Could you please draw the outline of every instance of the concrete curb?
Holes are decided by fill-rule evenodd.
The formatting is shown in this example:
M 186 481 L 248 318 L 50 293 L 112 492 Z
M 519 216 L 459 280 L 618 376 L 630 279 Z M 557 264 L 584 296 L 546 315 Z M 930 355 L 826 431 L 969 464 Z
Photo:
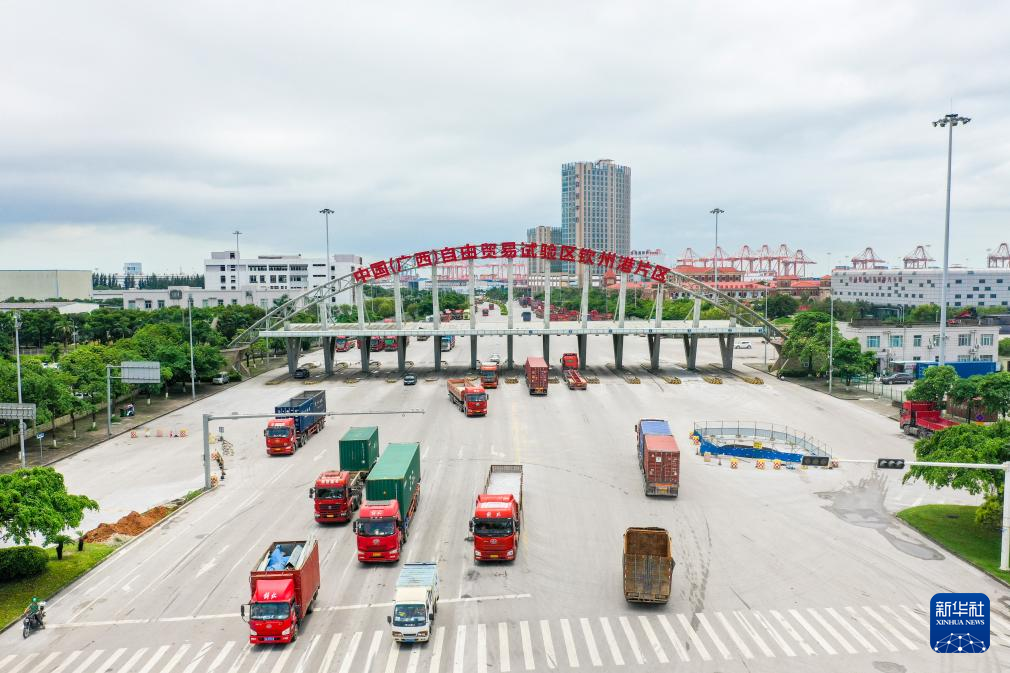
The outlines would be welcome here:
M 69 589 L 79 582 L 83 580 L 95 570 L 126 548 L 149 532 L 158 528 L 192 503 L 198 500 L 210 491 L 205 490 L 191 499 L 184 502 L 162 519 L 139 534 L 124 542 L 89 569 L 66 585 L 57 589 L 55 593 L 42 599 L 47 601 L 56 597 L 61 593 Z M 0 627 L 0 635 L 21 621 L 21 617 L 17 617 L 11 622 Z M 101 543 L 88 543 L 92 544 L 103 544 Z

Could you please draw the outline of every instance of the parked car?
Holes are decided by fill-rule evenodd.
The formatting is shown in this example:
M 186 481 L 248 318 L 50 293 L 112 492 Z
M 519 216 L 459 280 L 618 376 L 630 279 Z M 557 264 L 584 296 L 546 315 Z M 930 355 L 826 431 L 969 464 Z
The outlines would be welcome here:
M 734 349 L 752 349 L 752 342 L 748 341 L 735 342 Z
M 216 385 L 221 385 L 226 384 L 230 382 L 229 376 L 227 372 L 219 372 L 219 374 L 212 378 L 212 383 Z
M 896 384 L 908 384 L 913 383 L 914 379 L 913 375 L 905 372 L 896 372 L 885 376 L 882 376 L 880 380 L 881 384 L 889 385 Z
M 412 374 L 405 374 L 403 378 L 403 385 L 407 386 L 408 385 L 415 385 L 417 381 L 416 375 Z
M 293 377 L 296 379 L 304 379 L 309 378 L 310 374 L 309 370 L 304 367 L 300 367 L 295 370 Z
M 488 361 L 492 363 L 499 364 L 501 359 L 500 355 L 496 353 L 495 353 L 490 356 L 490 357 Z

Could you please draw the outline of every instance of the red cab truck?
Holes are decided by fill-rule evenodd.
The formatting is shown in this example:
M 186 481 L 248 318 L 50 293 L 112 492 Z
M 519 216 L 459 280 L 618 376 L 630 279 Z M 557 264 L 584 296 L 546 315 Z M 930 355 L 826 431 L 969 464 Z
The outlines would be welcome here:
M 248 622 L 250 629 L 249 643 L 253 645 L 268 643 L 288 643 L 297 640 L 300 623 L 311 610 L 320 586 L 319 548 L 313 537 L 307 540 L 272 542 L 250 573 L 250 602 L 241 607 L 240 614 Z
M 400 560 L 402 545 L 406 542 L 410 525 L 417 507 L 420 491 L 420 443 L 390 443 L 368 475 L 365 488 L 366 502 L 360 509 L 358 519 L 354 522 L 359 562 L 395 562 Z
M 454 378 L 447 381 L 448 398 L 462 412 L 467 416 L 485 416 L 487 412 L 487 393 L 480 385 L 470 386 L 465 378 Z
M 932 402 L 906 401 L 902 404 L 899 421 L 901 429 L 907 434 L 919 437 L 925 437 L 958 424 L 957 422 L 942 417 L 942 413 Z
M 561 358 L 561 365 L 562 371 L 566 371 L 570 369 L 575 369 L 576 371 L 579 367 L 579 361 L 577 353 L 564 353 Z
M 470 522 L 470 530 L 473 534 L 475 561 L 500 560 L 510 561 L 515 559 L 518 551 L 518 542 L 522 514 L 523 470 L 522 465 L 490 465 L 483 492 L 477 496 L 473 516 Z
M 313 435 L 322 430 L 325 425 L 326 400 L 325 391 L 307 391 L 275 407 L 278 417 L 269 420 L 264 431 L 266 442 L 266 451 L 268 455 L 292 455 Z M 285 416 L 283 414 L 314 414 L 310 415 Z
M 498 387 L 498 363 L 490 362 L 488 363 L 481 363 L 479 370 L 481 384 L 485 389 L 496 388 Z
M 639 464 L 643 474 L 645 495 L 679 496 L 680 461 L 680 452 L 676 441 L 671 432 L 667 421 L 658 419 L 642 419 L 635 427 L 637 438 Z
M 548 391 L 548 367 L 545 361 L 542 357 L 531 357 L 527 358 L 524 366 L 526 381 L 530 395 L 546 395 Z
M 355 348 L 356 340 L 345 336 L 337 336 L 334 341 L 334 350 L 337 352 L 345 352 Z
M 378 459 L 379 451 L 377 426 L 351 427 L 339 441 L 340 471 L 326 471 L 319 475 L 309 494 L 314 503 L 314 515 L 316 523 L 348 522 L 359 507 L 365 478 Z

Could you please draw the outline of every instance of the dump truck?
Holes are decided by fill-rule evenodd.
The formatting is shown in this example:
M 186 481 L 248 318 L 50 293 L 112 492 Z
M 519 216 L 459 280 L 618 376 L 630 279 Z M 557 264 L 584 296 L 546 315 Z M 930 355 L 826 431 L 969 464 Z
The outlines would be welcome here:
M 467 416 L 485 416 L 487 412 L 487 393 L 481 385 L 469 385 L 465 378 L 452 378 L 447 380 L 447 390 L 450 401 L 462 412 Z
M 366 479 L 365 486 L 366 503 L 361 508 L 353 529 L 357 537 L 358 560 L 362 562 L 395 562 L 400 559 L 402 546 L 407 540 L 410 524 L 415 513 L 420 493 L 420 443 L 392 443 L 387 446 Z
M 497 388 L 499 379 L 498 372 L 498 363 L 492 362 L 480 363 L 479 371 L 481 384 L 486 389 Z
M 624 535 L 623 570 L 624 593 L 626 600 L 633 602 L 666 603 L 671 593 L 672 583 L 672 573 L 675 563 L 672 557 L 670 536 L 665 529 L 656 527 L 632 527 L 627 529 Z
M 268 420 L 267 425 L 263 432 L 266 442 L 266 451 L 268 455 L 291 455 L 313 435 L 322 430 L 325 425 L 326 400 L 325 391 L 307 391 L 275 407 L 276 418 Z M 286 416 L 284 414 L 315 414 L 311 415 Z
M 545 361 L 542 357 L 534 357 L 532 356 L 527 358 L 524 366 L 526 381 L 530 395 L 546 395 L 548 391 L 548 367 Z
M 902 431 L 906 434 L 918 437 L 927 437 L 937 432 L 959 424 L 958 422 L 942 417 L 942 412 L 930 401 L 910 401 L 906 400 L 902 404 L 899 421 Z
M 240 614 L 250 627 L 249 643 L 253 645 L 269 643 L 288 643 L 297 640 L 300 622 L 311 611 L 320 587 L 320 571 L 318 546 L 314 537 L 306 540 L 271 542 L 250 573 L 250 602 L 240 607 Z
M 635 426 L 637 441 L 638 462 L 643 475 L 645 495 L 662 495 L 675 497 L 679 495 L 680 465 L 680 451 L 667 421 L 660 419 L 641 419 Z
M 436 561 L 405 563 L 397 580 L 391 615 L 387 616 L 387 621 L 390 625 L 392 638 L 398 642 L 424 642 L 429 641 L 432 629 L 431 625 L 436 615 L 439 596 L 439 583 Z
M 518 540 L 521 528 L 523 483 L 523 466 L 516 464 L 498 464 L 490 466 L 483 490 L 476 498 L 474 512 L 470 522 L 470 530 L 473 535 L 475 561 L 501 560 L 514 561 L 518 551 Z
M 351 427 L 339 441 L 340 470 L 326 470 L 318 476 L 309 494 L 314 503 L 314 515 L 316 523 L 348 522 L 360 505 L 364 481 L 379 455 L 378 436 L 378 428 L 374 426 L 367 427 Z

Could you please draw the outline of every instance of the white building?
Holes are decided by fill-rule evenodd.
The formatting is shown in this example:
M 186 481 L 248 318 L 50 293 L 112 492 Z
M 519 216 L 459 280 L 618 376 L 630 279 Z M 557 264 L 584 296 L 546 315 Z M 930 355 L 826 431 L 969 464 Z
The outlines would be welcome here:
M 863 301 L 878 305 L 891 306 L 915 306 L 925 304 L 939 304 L 942 281 L 942 269 L 892 269 L 837 269 L 832 272 L 832 293 L 836 299 L 846 301 Z M 947 306 L 959 307 L 1010 306 L 1010 268 L 994 268 L 980 269 L 950 268 L 948 276 Z
M 936 324 L 888 324 L 877 321 L 857 321 L 853 323 L 837 323 L 842 334 L 846 339 L 857 338 L 863 350 L 875 351 L 881 363 L 881 370 L 886 369 L 889 363 L 897 361 L 939 361 L 939 338 L 940 326 Z M 947 338 L 946 357 L 947 362 L 962 361 L 998 361 L 999 326 L 959 325 L 947 327 L 946 334 Z
M 9 298 L 32 300 L 63 299 L 89 299 L 92 291 L 92 272 L 88 270 L 0 270 L 0 301 Z
M 125 262 L 123 265 L 123 273 L 126 275 L 142 275 L 142 262 Z

